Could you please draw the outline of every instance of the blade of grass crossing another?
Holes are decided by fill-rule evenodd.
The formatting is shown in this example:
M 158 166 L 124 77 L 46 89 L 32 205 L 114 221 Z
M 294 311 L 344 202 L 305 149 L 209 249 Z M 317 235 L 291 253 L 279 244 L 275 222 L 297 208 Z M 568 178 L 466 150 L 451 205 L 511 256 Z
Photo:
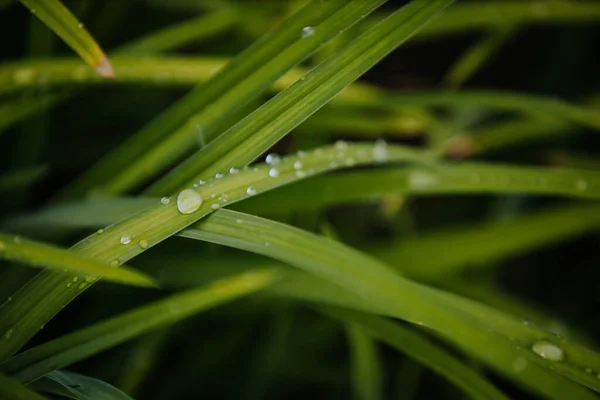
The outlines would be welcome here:
M 57 247 L 24 239 L 18 236 L 11 236 L 0 233 L 0 258 L 18 262 L 37 267 L 41 267 L 78 275 L 67 284 L 67 288 L 85 286 L 101 277 L 110 281 L 125 284 L 140 286 L 154 286 L 153 280 L 146 275 L 127 267 L 123 268 L 111 268 L 106 264 L 82 256 Z
M 324 43 L 380 5 L 384 0 L 351 1 L 331 0 L 326 2 L 313 1 L 257 41 L 230 62 L 207 82 L 197 87 L 181 100 L 155 118 L 151 122 L 98 162 L 61 194 L 59 198 L 81 195 L 93 187 L 101 186 L 103 192 L 115 194 L 121 193 L 140 185 L 148 178 L 159 172 L 197 145 L 198 132 L 207 140 L 225 126 L 221 126 L 229 116 L 259 95 L 288 70 L 308 56 Z M 306 27 L 314 27 L 313 35 L 302 39 L 302 29 Z
M 1 364 L 0 370 L 23 382 L 30 382 L 54 370 L 87 358 L 101 351 L 157 328 L 173 324 L 195 314 L 260 290 L 274 282 L 277 278 L 275 273 L 267 269 L 257 269 L 217 281 L 207 286 L 186 291 L 143 306 L 89 327 L 66 335 L 26 351 Z
M 71 12 L 58 0 L 20 0 L 24 5 L 72 48 L 75 52 L 79 54 L 84 61 L 94 67 L 97 72 L 103 77 L 110 78 L 114 76 L 111 64 L 106 56 L 100 47 L 93 38 Z
M 295 127 L 328 102 L 343 89 L 359 77 L 386 55 L 406 40 L 444 8 L 453 2 L 450 0 L 421 1 L 416 0 L 403 7 L 321 64 L 303 78 L 271 100 L 249 116 L 228 130 L 169 173 L 146 191 L 147 194 L 169 194 L 197 179 L 203 179 L 233 167 L 241 167 L 254 160 Z
M 233 170 L 226 176 L 219 176 L 194 189 L 183 190 L 177 198 L 164 198 L 155 205 L 105 229 L 102 235 L 93 234 L 70 249 L 75 252 L 98 261 L 120 265 L 215 210 L 254 195 L 303 178 L 325 172 L 357 165 L 366 165 L 387 162 L 425 161 L 432 157 L 427 153 L 379 143 L 375 145 L 346 145 L 341 148 L 334 146 L 317 149 L 312 152 L 283 159 L 276 167 L 266 164 L 241 171 Z M 13 295 L 11 302 L 5 302 L 0 310 L 0 331 L 11 329 L 20 333 L 7 342 L 0 335 L 0 360 L 4 360 L 15 352 L 52 317 L 82 291 L 67 291 L 64 286 L 70 282 L 70 277 L 53 272 L 44 271 Z M 131 240 L 125 245 L 121 240 L 125 235 Z

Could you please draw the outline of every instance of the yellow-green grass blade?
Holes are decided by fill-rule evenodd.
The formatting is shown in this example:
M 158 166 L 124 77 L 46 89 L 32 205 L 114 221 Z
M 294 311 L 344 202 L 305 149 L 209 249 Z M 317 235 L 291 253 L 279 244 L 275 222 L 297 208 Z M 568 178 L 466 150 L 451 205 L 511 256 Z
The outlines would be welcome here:
M 374 259 L 342 244 L 283 224 L 227 210 L 221 210 L 181 233 L 184 237 L 211 242 L 268 256 L 297 267 L 336 284 L 360 297 L 364 302 L 385 314 L 417 324 L 433 330 L 437 334 L 507 377 L 534 392 L 549 398 L 559 399 L 576 397 L 594 399 L 594 395 L 578 384 L 583 384 L 595 390 L 600 390 L 595 371 L 600 370 L 600 357 L 595 353 L 573 342 L 558 338 L 553 334 L 509 316 L 484 305 L 410 281 Z M 548 347 L 558 353 L 558 357 L 546 359 L 540 356 Z
M 600 21 L 600 4 L 592 1 L 571 2 L 563 1 L 550 2 L 545 0 L 535 0 L 533 1 L 499 1 L 462 3 L 454 7 L 427 27 L 421 33 L 421 37 L 438 36 L 469 31 L 476 29 L 483 30 L 493 28 L 503 27 L 509 24 L 544 24 L 594 22 Z
M 417 0 L 401 8 L 314 69 L 303 78 L 268 102 L 249 116 L 222 134 L 217 138 L 171 171 L 146 191 L 147 194 L 169 194 L 195 180 L 205 178 L 233 166 L 240 167 L 250 163 L 312 114 L 328 102 L 343 89 L 358 78 L 386 55 L 408 39 L 432 18 L 452 2 L 452 0 L 437 0 L 430 2 Z
M 23 382 L 30 382 L 56 369 L 64 367 L 152 330 L 175 323 L 195 314 L 260 290 L 271 284 L 278 277 L 268 269 L 257 269 L 217 281 L 207 286 L 179 293 L 113 317 L 107 320 L 56 339 L 26 351 L 1 364 L 0 370 Z
M 285 158 L 275 166 L 265 164 L 242 171 L 232 169 L 227 176 L 219 176 L 196 188 L 185 191 L 179 201 L 175 197 L 162 199 L 153 206 L 107 228 L 102 235 L 92 235 L 75 245 L 71 250 L 104 263 L 122 264 L 152 246 L 160 242 L 213 211 L 248 197 L 309 176 L 351 166 L 375 164 L 385 162 L 425 161 L 431 158 L 429 154 L 397 146 L 389 146 L 379 143 L 375 145 L 350 145 L 343 143 L 341 145 L 320 148 L 310 153 Z M 75 297 L 80 291 L 66 291 L 64 285 L 70 282 L 70 277 L 50 272 L 43 272 L 14 294 L 11 302 L 5 302 L 0 311 L 0 330 L 13 329 L 20 332 L 9 342 L 0 339 L 0 361 L 15 353 L 37 330 Z M 121 239 L 126 234 L 132 241 L 123 245 Z
M 350 353 L 351 382 L 353 389 L 353 397 L 357 400 L 375 400 L 382 399 L 383 382 L 381 361 L 380 361 L 376 342 L 366 334 L 362 327 L 352 321 L 345 324 L 345 329 L 349 344 Z
M 41 395 L 35 392 L 23 385 L 17 381 L 6 376 L 0 373 L 0 399 L 13 400 L 49 400 L 48 398 Z
M 81 289 L 100 277 L 117 283 L 140 286 L 154 286 L 153 280 L 145 274 L 127 267 L 123 268 L 112 268 L 116 265 L 111 266 L 54 246 L 25 239 L 18 236 L 13 236 L 0 233 L 0 258 L 36 267 L 46 268 L 62 272 L 65 276 L 76 275 L 66 286 L 67 290 Z
M 84 27 L 68 9 L 58 0 L 20 0 L 27 8 L 43 22 L 73 49 L 82 59 L 96 70 L 98 74 L 106 78 L 110 78 L 114 76 L 111 64 L 106 56 L 100 47 Z
M 446 378 L 458 386 L 468 395 L 475 399 L 507 399 L 509 398 L 483 378 L 473 369 L 451 356 L 442 349 L 429 341 L 416 332 L 401 325 L 377 316 L 338 308 L 319 307 L 317 309 L 326 315 L 345 323 L 353 324 L 366 334 L 402 352 Z
M 133 399 L 124 393 L 124 392 L 109 384 L 100 380 L 76 373 L 64 371 L 54 371 L 47 374 L 34 382 L 30 386 L 42 392 L 79 400 L 91 400 L 95 399 L 110 400 L 131 400 Z
M 91 188 L 101 186 L 105 193 L 122 193 L 143 183 L 148 178 L 161 171 L 197 146 L 199 131 L 206 142 L 227 125 L 228 118 L 262 93 L 278 78 L 340 32 L 358 21 L 385 0 L 352 1 L 332 0 L 325 2 L 313 1 L 264 36 L 231 61 L 209 81 L 197 87 L 182 99 L 163 112 L 143 128 L 93 166 L 61 194 L 59 199 L 84 194 Z M 308 29 L 309 34 L 302 34 L 304 28 Z
M 418 239 L 405 238 L 400 242 L 371 248 L 370 252 L 390 264 L 402 266 L 402 271 L 421 280 L 442 280 L 448 275 L 455 274 L 467 267 L 491 268 L 490 262 L 533 250 L 542 246 L 599 229 L 600 225 L 600 204 L 581 204 L 560 207 L 529 214 L 521 215 L 516 220 L 506 221 L 492 221 L 420 235 Z

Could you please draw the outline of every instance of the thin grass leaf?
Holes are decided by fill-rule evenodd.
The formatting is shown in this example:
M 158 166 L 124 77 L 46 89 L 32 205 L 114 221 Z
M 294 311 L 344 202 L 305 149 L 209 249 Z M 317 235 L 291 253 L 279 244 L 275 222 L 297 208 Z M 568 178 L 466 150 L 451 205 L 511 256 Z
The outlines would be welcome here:
M 558 338 L 553 334 L 522 322 L 491 308 L 463 298 L 415 283 L 402 277 L 383 264 L 353 249 L 331 240 L 314 235 L 286 225 L 226 210 L 221 210 L 181 233 L 184 237 L 211 242 L 268 256 L 290 264 L 330 281 L 359 296 L 365 303 L 387 315 L 402 319 L 428 328 L 502 374 L 534 392 L 550 398 L 596 398 L 576 382 L 596 390 L 600 389 L 597 378 L 585 370 L 600 371 L 600 356 L 575 343 Z M 544 345 L 559 350 L 560 360 L 545 359 L 538 355 Z M 524 361 L 526 368 L 515 368 L 515 362 L 522 366 Z
M 0 175 L 0 192 L 8 192 L 30 186 L 38 181 L 46 174 L 47 170 L 46 166 L 42 165 L 43 166 L 38 166 L 20 169 L 12 171 L 8 171 Z
M 583 204 L 556 208 L 530 214 L 520 215 L 517 219 L 509 221 L 500 221 L 494 220 L 460 228 L 456 228 L 420 235 L 418 239 L 404 238 L 401 243 L 395 243 L 370 249 L 370 252 L 392 265 L 402 265 L 402 271 L 421 280 L 438 280 L 458 272 L 467 267 L 491 268 L 490 262 L 527 252 L 543 246 L 596 230 L 600 228 L 600 206 L 596 204 Z M 436 253 L 436 258 L 430 255 Z
M 403 7 L 321 64 L 300 80 L 224 133 L 171 171 L 148 189 L 145 193 L 156 195 L 169 194 L 195 180 L 203 179 L 233 167 L 241 167 L 250 163 L 312 114 L 328 102 L 343 89 L 357 79 L 381 59 L 409 38 L 439 12 L 452 3 L 452 0 L 437 0 L 430 2 L 417 0 Z
M 102 235 L 92 235 L 72 247 L 72 251 L 101 262 L 122 264 L 132 258 L 217 209 L 270 189 L 313 175 L 342 168 L 386 162 L 426 161 L 430 159 L 430 154 L 396 146 L 387 146 L 383 143 L 372 145 L 350 145 L 341 143 L 336 146 L 317 149 L 313 152 L 292 157 L 287 157 L 275 166 L 266 164 L 242 171 L 232 169 L 227 176 L 219 176 L 195 189 L 189 189 L 172 198 L 164 198 L 154 206 L 106 229 Z M 15 353 L 38 329 L 76 296 L 80 291 L 66 291 L 64 285 L 70 282 L 70 278 L 60 274 L 44 271 L 12 296 L 12 302 L 5 302 L 0 310 L 0 330 L 16 329 L 20 333 L 10 341 L 3 341 L 0 336 L 0 361 Z M 132 241 L 125 246 L 121 241 L 123 236 L 129 237 Z M 42 295 L 43 302 L 37 297 Z
M 31 115 L 54 105 L 66 97 L 60 94 L 45 94 L 43 95 L 33 97 L 25 96 L 3 102 L 0 106 L 0 136 L 5 132 L 7 128 L 24 119 Z
M 49 400 L 49 399 L 39 394 L 24 386 L 20 383 L 0 373 L 0 398 L 8 400 Z
M 416 332 L 401 325 L 376 316 L 343 309 L 323 307 L 316 308 L 325 315 L 337 319 L 346 324 L 351 323 L 373 338 L 383 342 L 403 353 L 439 374 L 453 383 L 474 399 L 509 399 L 474 370 L 429 341 Z
M 30 382 L 54 370 L 65 367 L 118 344 L 157 328 L 173 324 L 197 313 L 255 292 L 267 287 L 277 278 L 271 270 L 262 269 L 248 272 L 212 283 L 206 287 L 192 289 L 140 307 L 78 331 L 66 335 L 26 351 L 1 364 L 0 370 L 23 382 Z
M 374 340 L 367 336 L 362 327 L 354 322 L 347 322 L 345 328 L 346 334 L 349 343 L 351 359 L 351 380 L 354 392 L 354 398 L 357 400 L 373 400 L 382 399 L 382 375 L 381 366 L 377 350 L 377 345 Z
M 100 47 L 93 38 L 71 12 L 58 0 L 20 0 L 26 7 L 62 39 L 87 63 L 93 67 L 102 76 L 106 78 L 110 78 L 114 77 L 112 67 L 108 59 Z
M 0 233 L 0 258 L 21 263 L 32 266 L 46 268 L 64 273 L 77 275 L 67 285 L 67 289 L 83 288 L 100 277 L 117 283 L 151 287 L 155 285 L 152 279 L 143 273 L 127 267 L 123 268 L 112 268 L 108 265 L 47 244 L 26 240 L 18 236 L 12 236 Z
M 84 194 L 90 188 L 101 185 L 104 193 L 122 193 L 142 183 L 196 147 L 199 131 L 206 142 L 228 125 L 228 118 L 263 92 L 278 78 L 340 32 L 358 21 L 385 0 L 351 1 L 333 0 L 325 2 L 312 2 L 249 47 L 204 85 L 198 86 L 185 97 L 164 112 L 97 163 L 58 197 L 63 198 Z M 313 35 L 303 38 L 301 30 L 309 26 Z
M 131 400 L 133 399 L 124 393 L 124 392 L 109 384 L 100 380 L 76 373 L 64 371 L 54 371 L 47 374 L 34 382 L 30 386 L 35 388 L 42 392 L 53 394 L 76 400 Z

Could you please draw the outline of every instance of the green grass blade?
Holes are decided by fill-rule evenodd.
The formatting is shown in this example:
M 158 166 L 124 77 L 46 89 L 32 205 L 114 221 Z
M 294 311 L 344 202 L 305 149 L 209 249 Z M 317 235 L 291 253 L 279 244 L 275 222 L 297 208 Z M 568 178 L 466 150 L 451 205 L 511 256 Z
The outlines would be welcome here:
M 25 97 L 25 96 L 3 102 L 0 106 L 0 136 L 11 126 L 20 121 L 27 118 L 31 115 L 57 104 L 67 96 L 59 94 L 50 94 L 48 95 L 44 95 L 32 97 Z
M 475 399 L 509 399 L 471 368 L 451 356 L 442 349 L 424 338 L 416 332 L 401 325 L 376 316 L 342 309 L 320 307 L 318 310 L 329 316 L 339 320 L 344 323 L 352 323 L 359 327 L 364 332 L 376 339 L 383 342 L 405 354 L 431 369 L 446 378 L 460 388 L 468 395 Z
M 581 124 L 600 130 L 600 112 L 560 100 L 524 94 L 505 92 L 471 91 L 417 91 L 385 96 L 377 100 L 378 104 L 390 106 L 422 106 L 426 107 L 441 106 L 455 108 L 466 106 L 475 106 L 485 108 L 491 108 L 508 111 L 515 111 L 545 117 L 551 117 Z
M 243 296 L 253 293 L 266 287 L 276 279 L 276 275 L 270 270 L 254 270 L 216 282 L 206 287 L 199 288 L 176 294 L 166 298 L 111 318 L 107 320 L 56 339 L 26 351 L 0 365 L 0 370 L 23 382 L 30 382 L 56 369 L 64 367 L 154 329 L 173 324 L 197 313 Z
M 112 268 L 108 265 L 47 244 L 26 240 L 18 236 L 12 236 L 0 233 L 0 258 L 17 262 L 36 267 L 48 268 L 53 270 L 76 275 L 72 282 L 67 284 L 67 289 L 83 288 L 100 277 L 117 283 L 141 286 L 154 286 L 153 280 L 145 274 L 127 267 L 123 268 Z
M 389 162 L 424 161 L 430 158 L 429 154 L 397 146 L 387 146 L 381 142 L 374 145 L 349 145 L 341 142 L 336 146 L 317 149 L 313 152 L 285 158 L 276 166 L 265 164 L 243 171 L 233 170 L 226 176 L 219 176 L 193 190 L 184 191 L 183 198 L 203 198 L 202 205 L 197 201 L 191 202 L 198 206 L 194 213 L 192 208 L 182 207 L 183 213 L 178 210 L 177 199 L 164 198 L 154 206 L 106 229 L 102 235 L 91 235 L 70 249 L 85 256 L 105 263 L 122 264 L 132 258 L 215 210 L 256 194 L 284 185 L 292 181 L 333 170 L 354 166 Z M 13 301 L 4 303 L 0 312 L 0 331 L 18 328 L 20 334 L 8 342 L 0 340 L 0 361 L 15 353 L 41 326 L 74 298 L 80 291 L 67 291 L 64 287 L 71 279 L 59 273 L 43 272 L 12 296 Z M 124 246 L 120 240 L 125 234 L 131 238 L 130 244 Z M 43 305 L 38 297 L 43 297 Z
M 490 268 L 490 262 L 536 249 L 545 245 L 589 232 L 600 228 L 600 206 L 596 204 L 584 204 L 553 209 L 522 215 L 512 221 L 491 221 L 465 227 L 419 235 L 418 239 L 404 238 L 401 243 L 394 243 L 374 249 L 370 252 L 392 265 L 402 265 L 402 271 L 421 280 L 437 280 L 458 272 L 466 267 Z
M 361 326 L 352 322 L 348 322 L 345 328 L 349 344 L 351 357 L 351 380 L 354 392 L 354 398 L 357 400 L 375 400 L 382 399 L 382 374 L 380 362 L 375 341 L 365 334 Z
M 286 225 L 222 209 L 180 234 L 185 237 L 221 244 L 268 256 L 290 264 L 330 281 L 361 297 L 364 301 L 388 315 L 403 319 L 431 329 L 444 338 L 509 378 L 537 393 L 556 399 L 577 397 L 594 399 L 594 395 L 572 381 L 578 382 L 596 390 L 600 389 L 596 376 L 585 371 L 589 368 L 593 371 L 600 370 L 600 356 L 573 342 L 561 340 L 548 332 L 478 303 L 415 283 L 402 277 L 384 265 L 353 249 L 331 240 L 314 235 Z M 558 348 L 565 356 L 559 361 L 548 360 L 537 355 L 531 348 L 545 343 Z M 515 368 L 515 363 L 522 365 L 525 361 L 526 369 Z
M 96 164 L 69 188 L 63 193 L 62 198 L 83 194 L 92 187 L 100 185 L 106 193 L 121 193 L 143 183 L 147 179 L 183 156 L 197 145 L 198 130 L 207 141 L 221 129 L 231 115 L 259 95 L 283 74 L 341 31 L 359 20 L 371 10 L 381 4 L 384 0 L 352 1 L 333 0 L 325 2 L 312 2 L 257 41 L 229 63 L 207 83 L 197 87 L 185 97 L 165 111 Z M 314 35 L 303 39 L 301 34 L 303 27 L 314 27 Z
M 91 400 L 95 399 L 110 400 L 133 400 L 122 391 L 107 383 L 100 380 L 79 374 L 65 371 L 54 371 L 47 374 L 34 382 L 31 386 L 37 388 L 41 391 L 77 400 Z
M 417 0 L 397 11 L 313 70 L 302 79 L 267 103 L 248 117 L 227 131 L 182 163 L 151 187 L 146 193 L 151 194 L 169 194 L 195 180 L 208 177 L 233 167 L 241 167 L 251 162 L 303 121 L 333 98 L 343 89 L 359 77 L 386 55 L 409 38 L 439 12 L 450 4 L 453 0 L 437 0 L 430 2 Z
M 0 177 L 0 193 L 5 192 L 3 193 L 30 186 L 38 181 L 46 174 L 47 168 L 43 165 L 41 166 L 29 167 L 3 173 Z
M 92 66 L 102 76 L 106 78 L 110 78 L 114 76 L 111 64 L 106 56 L 100 47 L 93 38 L 71 12 L 58 0 L 20 0 L 26 7 L 62 39 L 87 63 Z
M 8 400 L 49 400 L 49 399 L 39 394 L 24 386 L 20 383 L 0 373 L 0 398 Z
M 509 24 L 549 24 L 573 22 L 597 22 L 600 18 L 600 5 L 595 2 L 561 2 L 550 2 L 543 0 L 535 0 L 526 2 L 500 1 L 463 3 L 454 7 L 427 27 L 421 33 L 421 37 L 441 36 L 451 33 L 459 33 L 477 29 L 485 29 L 503 27 Z

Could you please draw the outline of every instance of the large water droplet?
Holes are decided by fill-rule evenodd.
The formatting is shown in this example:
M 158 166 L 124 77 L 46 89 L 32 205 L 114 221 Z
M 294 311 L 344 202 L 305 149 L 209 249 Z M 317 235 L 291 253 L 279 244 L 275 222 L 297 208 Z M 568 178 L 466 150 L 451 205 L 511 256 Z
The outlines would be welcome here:
M 548 341 L 543 340 L 535 343 L 532 347 L 533 352 L 541 357 L 550 361 L 558 362 L 564 360 L 564 353 L 563 349 L 556 345 Z
M 190 214 L 198 210 L 202 203 L 202 197 L 195 191 L 190 189 L 186 189 L 179 193 L 177 200 L 177 207 L 180 213 L 185 214 Z
M 275 168 L 271 168 L 269 171 L 269 176 L 272 177 L 277 177 L 279 175 L 279 171 Z
M 255 188 L 251 186 L 249 186 L 246 190 L 247 195 L 251 196 L 256 194 L 257 192 Z
M 121 244 L 122 244 L 126 245 L 131 243 L 131 236 L 127 234 L 124 234 L 120 239 Z
M 280 163 L 281 162 L 281 158 L 276 154 L 274 153 L 272 153 L 267 155 L 265 160 L 267 164 L 272 165 L 276 165 Z
M 315 28 L 311 26 L 307 26 L 303 28 L 302 27 L 301 36 L 303 39 L 308 38 L 313 36 L 315 32 Z

